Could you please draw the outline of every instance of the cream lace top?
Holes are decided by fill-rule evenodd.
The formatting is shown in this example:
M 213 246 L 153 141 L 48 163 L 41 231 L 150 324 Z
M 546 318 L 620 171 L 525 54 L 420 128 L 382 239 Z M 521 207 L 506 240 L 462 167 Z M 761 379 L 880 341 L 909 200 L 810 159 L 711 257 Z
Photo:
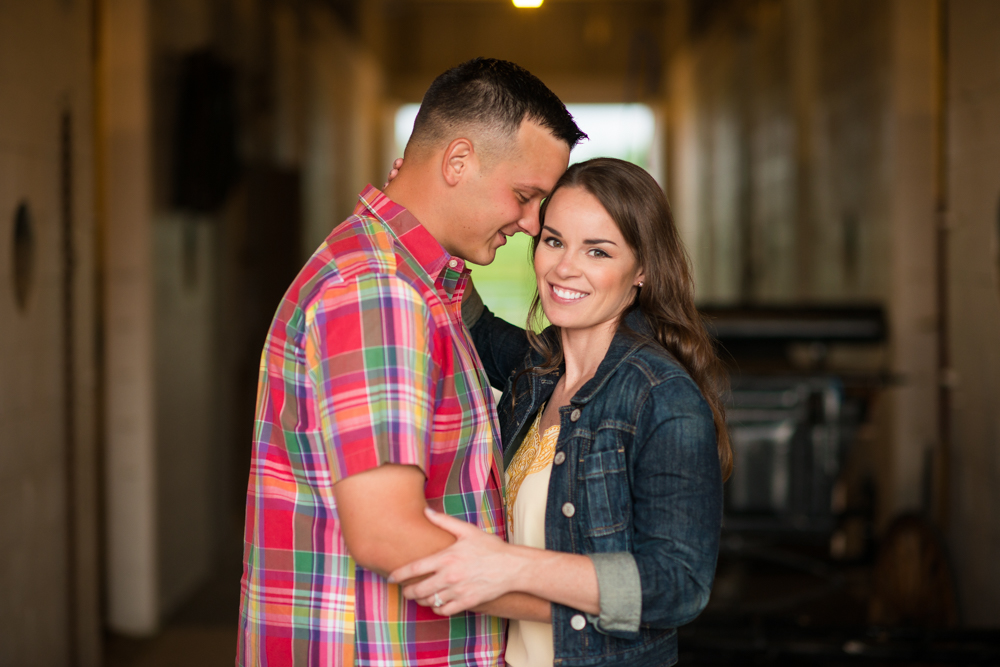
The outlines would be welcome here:
M 545 518 L 548 486 L 559 428 L 558 423 L 539 433 L 539 427 L 544 404 L 505 473 L 505 505 L 507 509 L 507 525 L 510 543 L 545 549 Z M 507 664 L 513 667 L 551 667 L 554 661 L 552 624 L 513 620 L 509 624 L 507 648 L 505 656 Z

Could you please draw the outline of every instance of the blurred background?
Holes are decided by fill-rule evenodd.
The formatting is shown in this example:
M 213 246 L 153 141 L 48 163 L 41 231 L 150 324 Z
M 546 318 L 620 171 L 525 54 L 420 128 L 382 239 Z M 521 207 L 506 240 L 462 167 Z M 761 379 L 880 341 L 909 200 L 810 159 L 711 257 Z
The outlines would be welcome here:
M 1000 3 L 996 0 L 547 0 L 538 8 L 517 8 L 508 0 L 0 0 L 0 665 L 223 665 L 234 660 L 244 511 L 259 353 L 273 310 L 301 263 L 352 207 L 366 182 L 379 186 L 410 132 L 416 104 L 436 74 L 478 54 L 512 60 L 534 72 L 567 102 L 592 140 L 574 151 L 574 160 L 612 154 L 649 169 L 667 192 L 696 270 L 698 296 L 733 374 L 729 413 L 737 470 L 727 485 L 723 548 L 710 608 L 681 634 L 682 664 L 1000 664 L 1000 48 Z M 521 323 L 533 288 L 525 237 L 474 274 L 490 306 Z

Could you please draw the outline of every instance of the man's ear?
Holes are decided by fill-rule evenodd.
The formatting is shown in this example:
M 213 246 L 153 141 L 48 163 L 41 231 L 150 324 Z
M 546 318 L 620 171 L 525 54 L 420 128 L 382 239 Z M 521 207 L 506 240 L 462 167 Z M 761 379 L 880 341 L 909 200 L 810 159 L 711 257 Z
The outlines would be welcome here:
M 466 138 L 457 138 L 447 146 L 442 159 L 442 175 L 446 183 L 451 186 L 457 185 L 463 178 L 467 178 L 469 174 L 478 169 L 479 165 L 479 160 L 472 141 Z

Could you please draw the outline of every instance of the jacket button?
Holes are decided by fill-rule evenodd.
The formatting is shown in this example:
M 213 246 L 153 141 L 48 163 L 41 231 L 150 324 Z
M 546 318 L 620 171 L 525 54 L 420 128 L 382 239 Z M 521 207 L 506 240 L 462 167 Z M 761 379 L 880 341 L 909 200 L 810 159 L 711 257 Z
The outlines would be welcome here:
M 555 454 L 553 461 L 555 465 L 560 465 L 565 462 L 566 456 L 564 452 L 560 451 Z
M 587 622 L 584 616 L 580 614 L 576 614 L 571 618 L 570 623 L 571 627 L 575 630 L 580 631 L 584 629 Z
M 566 517 L 570 517 L 574 516 L 575 512 L 575 507 L 572 503 L 568 502 L 562 506 L 562 512 Z
M 572 411 L 570 415 L 570 419 L 572 422 L 576 422 L 580 419 L 581 415 L 581 411 L 577 408 Z

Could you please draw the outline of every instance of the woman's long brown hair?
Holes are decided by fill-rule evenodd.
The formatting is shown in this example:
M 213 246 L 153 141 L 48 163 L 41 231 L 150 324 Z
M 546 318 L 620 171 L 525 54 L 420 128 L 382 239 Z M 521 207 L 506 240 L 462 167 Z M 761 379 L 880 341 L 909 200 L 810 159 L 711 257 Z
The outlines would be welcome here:
M 636 299 L 623 315 L 618 327 L 624 327 L 624 315 L 635 308 L 643 312 L 653 330 L 655 342 L 663 346 L 679 361 L 695 382 L 712 410 L 716 431 L 718 453 L 723 479 L 727 479 L 732 472 L 733 458 L 722 399 L 727 385 L 727 375 L 694 302 L 694 286 L 688 257 L 675 226 L 670 208 L 662 189 L 646 171 L 633 164 L 613 158 L 598 158 L 572 165 L 559 180 L 541 208 L 540 217 L 543 228 L 547 206 L 559 188 L 581 187 L 597 199 L 615 222 L 644 272 L 643 286 L 638 289 Z M 529 311 L 527 331 L 531 344 L 546 359 L 541 366 L 532 370 L 537 373 L 551 372 L 562 364 L 560 336 L 540 336 L 534 332 L 541 320 L 540 300 L 537 290 Z M 538 248 L 540 233 L 534 240 L 533 251 Z

